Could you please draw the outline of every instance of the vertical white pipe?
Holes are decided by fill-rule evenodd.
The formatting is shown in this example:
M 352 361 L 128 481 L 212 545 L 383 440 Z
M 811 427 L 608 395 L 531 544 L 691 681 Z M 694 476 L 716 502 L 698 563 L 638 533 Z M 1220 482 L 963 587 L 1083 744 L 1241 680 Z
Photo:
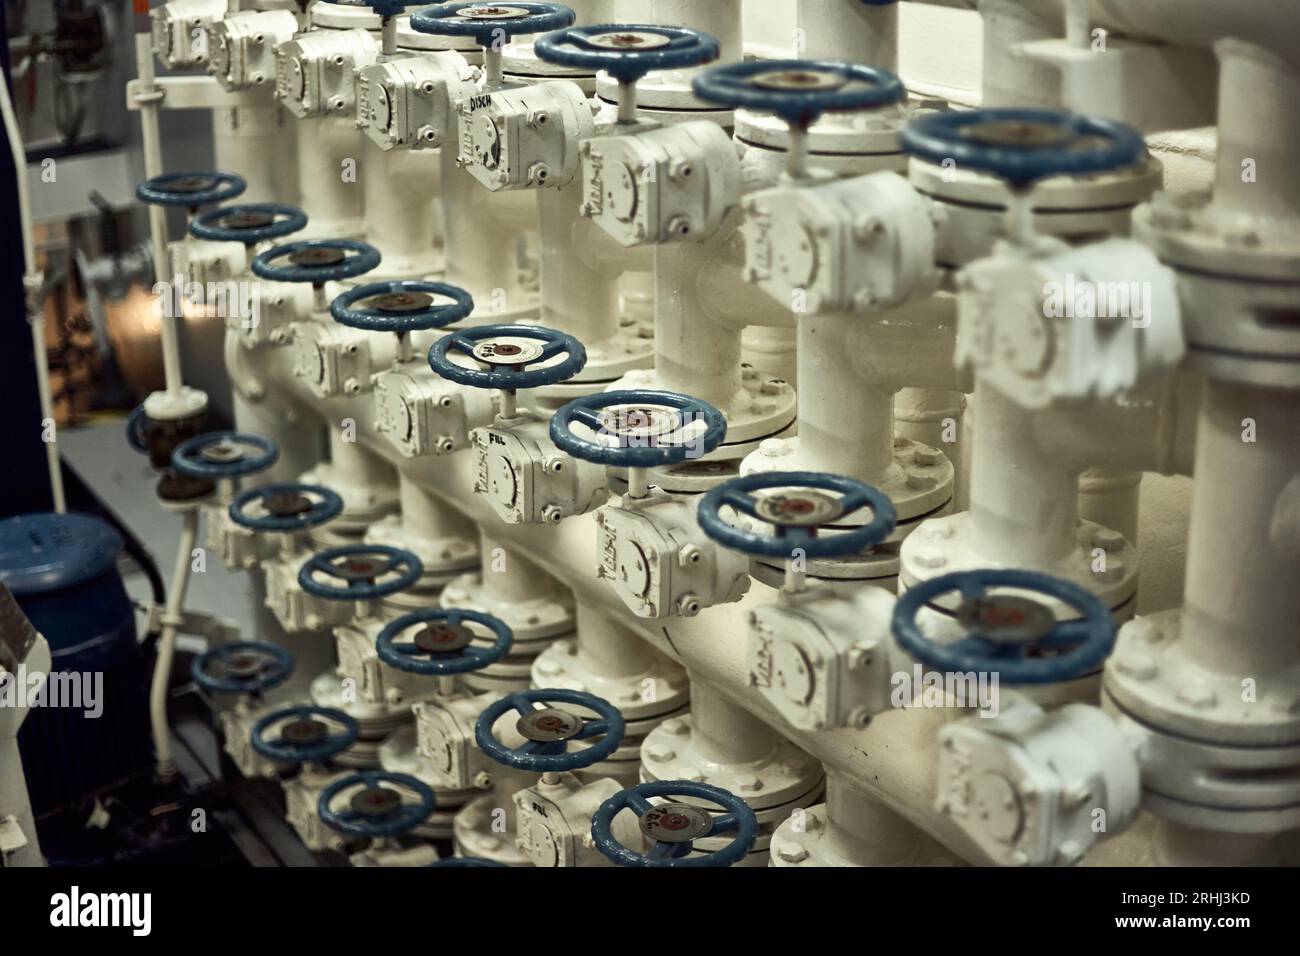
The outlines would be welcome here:
M 651 646 L 617 621 L 601 612 L 589 603 L 579 601 L 576 606 L 577 643 L 580 653 L 596 672 L 613 677 L 633 675 L 643 672 L 656 655 Z
M 562 187 L 538 189 L 539 226 L 545 239 L 540 248 L 541 319 L 543 325 L 564 331 L 589 344 L 612 338 L 619 329 L 619 274 L 611 270 L 594 267 L 581 255 L 575 244 L 575 229 L 588 226 L 578 213 L 583 186 L 580 179 Z
M 240 202 L 279 202 L 299 205 L 300 201 L 297 162 L 287 159 L 297 154 L 297 125 L 279 105 L 274 103 L 268 106 L 221 108 L 212 110 L 215 168 L 240 175 L 249 183 Z
M 162 618 L 163 626 L 157 648 L 157 655 L 150 689 L 150 716 L 156 756 L 156 771 L 159 778 L 165 781 L 172 779 L 176 773 L 167 718 L 167 699 L 178 627 L 182 622 L 185 599 L 189 581 L 192 556 L 198 533 L 199 509 L 191 508 L 183 513 L 181 530 L 172 580 Z
M 355 182 L 345 178 L 345 162 L 360 163 L 362 145 L 361 134 L 351 119 L 339 117 L 305 118 L 298 121 L 298 167 L 302 206 L 310 220 L 304 235 L 327 238 L 349 238 L 359 234 L 363 228 L 364 208 L 364 190 Z
M 725 763 L 751 762 L 762 758 L 773 750 L 776 742 L 776 733 L 760 720 L 719 693 L 707 684 L 691 680 L 692 745 L 705 759 Z
M 655 317 L 656 379 L 660 388 L 687 393 L 721 408 L 729 407 L 741 388 L 741 331 L 708 318 L 698 288 L 701 260 L 707 257 L 706 244 L 686 242 L 655 245 Z
M 364 189 L 364 203 L 368 241 L 380 250 L 383 261 L 373 277 L 400 278 L 418 278 L 432 273 L 436 267 L 434 239 L 437 232 L 435 199 L 440 179 L 438 158 L 427 150 L 394 150 L 385 152 L 367 141 L 364 145 L 364 165 L 361 172 Z
M 542 599 L 556 599 L 562 586 L 554 579 L 516 552 L 503 548 L 498 541 L 485 531 L 480 532 L 480 553 L 483 567 L 482 580 L 485 594 L 495 603 L 503 604 L 520 603 Z M 503 564 L 502 571 L 496 568 Z
M 864 64 L 897 72 L 898 22 L 898 4 L 875 6 L 855 0 L 797 0 L 796 19 L 800 49 L 796 49 L 796 56 L 820 59 L 835 59 Z

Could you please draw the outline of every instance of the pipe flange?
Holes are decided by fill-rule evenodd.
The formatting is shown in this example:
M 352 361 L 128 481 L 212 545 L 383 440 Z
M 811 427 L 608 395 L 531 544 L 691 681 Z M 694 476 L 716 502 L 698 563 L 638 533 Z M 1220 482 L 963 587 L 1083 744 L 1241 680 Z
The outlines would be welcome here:
M 849 157 L 857 158 L 870 157 L 890 168 L 901 170 L 903 161 L 898 139 L 899 131 L 914 115 L 906 107 L 892 106 L 868 112 L 832 113 L 823 115 L 808 130 L 808 150 L 814 166 L 832 168 Z M 741 143 L 759 149 L 784 153 L 789 149 L 789 125 L 774 114 L 738 110 L 735 117 L 735 136 Z
M 453 536 L 430 538 L 404 525 L 400 514 L 389 514 L 367 530 L 363 539 L 365 543 L 397 547 L 415 553 L 422 563 L 425 572 L 420 580 L 411 590 L 425 592 L 432 588 L 441 588 L 455 578 L 477 568 L 479 561 L 477 541 L 473 537 Z M 413 600 L 404 600 L 401 592 L 388 599 L 395 607 L 407 607 Z M 427 606 L 427 595 L 413 602 L 415 607 Z
M 443 608 L 473 610 L 499 617 L 509 626 L 515 635 L 513 657 L 532 644 L 548 643 L 557 637 L 571 634 L 575 627 L 575 616 L 572 606 L 552 598 L 539 598 L 501 603 L 491 598 L 483 584 L 482 574 L 477 572 L 459 577 L 444 589 L 439 602 Z M 528 656 L 535 656 L 542 648 L 536 646 Z M 483 555 L 484 561 L 491 561 L 492 555 Z
M 770 866 L 784 868 L 910 866 L 952 866 L 955 861 L 930 839 L 919 835 L 917 839 L 909 842 L 905 855 L 882 858 L 882 849 L 838 826 L 831 817 L 827 803 L 807 808 L 802 814 L 793 814 L 779 825 L 771 839 Z
M 388 772 L 403 773 L 415 777 L 435 792 L 436 808 L 427 820 L 411 832 L 416 836 L 437 840 L 451 840 L 454 834 L 454 816 L 467 800 L 481 793 L 477 789 L 463 790 L 448 790 L 441 787 L 435 777 L 429 773 L 426 762 L 417 752 L 415 727 L 411 725 L 400 728 L 391 735 L 380 745 L 378 757 L 380 767 Z
M 1300 747 L 1300 663 L 1286 669 L 1253 674 L 1226 672 L 1208 667 L 1195 657 L 1181 638 L 1186 625 L 1181 610 L 1170 610 L 1137 618 L 1122 627 L 1111 659 L 1106 666 L 1105 689 L 1121 709 L 1142 723 L 1188 740 L 1216 745 L 1259 748 Z
M 1077 547 L 1053 566 L 1037 566 L 1030 568 L 1071 582 L 1093 593 L 1119 616 L 1131 615 L 1131 601 L 1136 591 L 1138 576 L 1138 555 L 1134 546 L 1119 533 L 1087 520 L 1079 518 L 1076 533 Z M 973 536 L 973 525 L 969 511 L 956 514 L 929 519 L 904 540 L 901 547 L 900 590 L 945 573 L 1013 567 L 1005 562 L 993 561 L 981 555 Z M 960 602 L 959 597 L 949 594 L 926 606 L 951 619 Z M 1046 598 L 1047 605 L 1067 617 L 1074 615 L 1062 603 Z
M 366 743 L 363 765 L 369 767 L 378 766 L 378 745 L 396 730 L 413 722 L 409 700 L 405 700 L 399 705 L 378 704 L 356 699 L 356 688 L 345 688 L 344 678 L 332 669 L 317 676 L 310 685 L 310 696 L 315 706 L 342 711 L 356 721 L 360 729 L 359 744 Z
M 681 667 L 664 656 L 654 658 L 644 670 L 629 674 L 610 675 L 597 670 L 593 663 L 582 656 L 577 640 L 556 640 L 536 658 L 532 665 L 532 681 L 536 686 L 563 688 L 592 694 L 610 702 L 617 707 L 626 720 L 635 721 L 662 716 L 685 707 L 689 700 L 689 680 Z
M 311 30 L 338 30 L 361 29 L 378 33 L 382 26 L 382 18 L 368 6 L 363 6 L 318 0 L 311 8 Z
M 683 780 L 708 783 L 737 794 L 757 811 L 784 806 L 819 792 L 824 783 L 823 769 L 816 760 L 786 741 L 774 737 L 770 750 L 759 758 L 751 761 L 721 762 L 713 755 L 715 748 L 696 739 L 691 715 L 667 719 L 647 734 L 642 750 L 642 775 L 645 780 Z
M 321 462 L 300 477 L 303 483 L 320 485 L 331 489 L 341 496 L 344 502 L 344 509 L 333 523 L 336 529 L 345 532 L 363 533 L 383 518 L 399 508 L 397 483 L 378 485 L 352 482 L 331 463 Z

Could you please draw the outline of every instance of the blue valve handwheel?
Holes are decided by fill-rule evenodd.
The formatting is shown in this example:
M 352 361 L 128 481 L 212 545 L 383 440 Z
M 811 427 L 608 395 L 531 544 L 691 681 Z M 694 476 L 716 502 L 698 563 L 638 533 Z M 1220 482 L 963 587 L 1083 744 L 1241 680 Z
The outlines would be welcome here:
M 198 685 L 211 693 L 244 694 L 257 693 L 279 685 L 288 678 L 293 668 L 293 658 L 287 651 L 271 643 L 254 641 L 239 641 L 219 646 L 195 658 L 191 667 L 191 675 Z
M 851 62 L 791 59 L 787 60 L 757 60 L 712 68 L 695 77 L 692 86 L 695 95 L 703 100 L 726 106 L 773 113 L 793 125 L 805 128 L 826 112 L 870 110 L 902 102 L 907 92 L 898 76 L 885 70 Z
M 416 6 L 423 6 L 427 5 L 427 0 L 366 0 L 365 5 L 370 7 L 377 15 L 384 18 L 398 16 L 404 13 L 408 8 Z
M 1026 108 L 999 108 L 929 114 L 914 120 L 902 129 L 900 139 L 904 151 L 938 164 L 950 159 L 958 165 L 984 171 L 1020 187 L 1051 176 L 1097 173 L 1133 165 L 1147 155 L 1142 133 L 1122 123 L 1058 110 Z
M 256 752 L 270 760 L 283 763 L 301 763 L 327 760 L 351 746 L 359 739 L 360 727 L 354 719 L 340 710 L 310 706 L 295 706 L 276 710 L 262 718 L 254 725 L 250 738 L 251 745 Z
M 186 441 L 173 451 L 172 464 L 177 472 L 188 477 L 213 480 L 239 477 L 263 471 L 273 466 L 279 458 L 279 447 L 273 440 L 261 435 L 231 431 L 224 431 L 202 435 Z
M 294 206 L 276 203 L 258 203 L 215 208 L 198 215 L 190 225 L 190 234 L 199 239 L 220 242 L 239 242 L 248 245 L 285 237 L 306 227 L 309 219 L 302 210 Z
M 513 768 L 536 773 L 573 771 L 599 763 L 614 754 L 621 744 L 625 729 L 624 718 L 613 705 L 596 696 L 569 689 L 532 689 L 510 694 L 491 704 L 480 714 L 475 726 L 475 739 L 480 749 L 491 758 Z M 495 737 L 493 728 L 498 719 L 513 709 L 520 716 L 515 728 L 527 739 L 519 748 L 508 747 Z M 589 719 L 579 714 L 545 705 L 567 703 L 599 714 L 597 719 Z M 587 748 L 568 751 L 569 741 L 586 740 L 603 735 L 603 739 Z
M 145 406 L 141 404 L 131 412 L 128 417 L 125 429 L 128 442 L 132 449 L 142 454 L 149 454 L 150 450 L 146 430 L 149 420 L 145 410 Z
M 428 354 L 428 362 L 433 371 L 449 381 L 476 388 L 515 390 L 536 388 L 560 383 L 579 373 L 586 365 L 587 355 L 584 347 L 571 335 L 543 327 L 527 325 L 487 325 L 448 334 L 433 344 Z M 449 354 L 453 351 L 493 367 L 490 371 L 467 367 L 451 361 Z M 563 361 L 535 368 L 528 367 L 563 355 L 568 355 Z M 523 343 L 502 340 L 527 340 Z
M 355 544 L 328 549 L 310 557 L 299 570 L 298 581 L 303 590 L 316 597 L 333 600 L 361 600 L 376 599 L 404 590 L 418 581 L 424 570 L 419 558 L 410 551 L 386 545 Z M 345 582 L 342 586 L 320 582 L 317 575 Z M 385 575 L 395 575 L 385 582 L 378 579 Z
M 480 857 L 451 857 L 428 864 L 429 867 L 450 867 L 454 868 L 475 867 L 490 867 L 507 868 L 506 864 Z
M 377 838 L 399 836 L 422 824 L 436 808 L 435 792 L 418 779 L 408 774 L 367 770 L 346 776 L 329 785 L 321 792 L 317 807 L 321 820 L 333 829 L 352 836 Z M 360 787 L 351 797 L 345 809 L 336 809 L 333 804 L 344 792 Z M 403 790 L 415 797 L 411 803 L 404 800 Z
M 607 858 L 619 865 L 642 867 L 726 867 L 743 860 L 752 848 L 758 836 L 758 821 L 752 809 L 739 797 L 718 787 L 690 781 L 654 781 L 620 791 L 601 804 L 593 816 L 591 832 L 596 848 Z M 638 818 L 643 835 L 650 841 L 650 849 L 644 853 L 627 847 L 614 837 L 612 823 L 617 814 L 629 808 Z M 695 840 L 713 837 L 733 831 L 735 835 L 731 842 L 719 850 L 690 857 Z M 687 797 L 706 801 L 724 808 L 724 813 L 716 815 L 692 804 L 653 805 L 650 800 L 656 798 Z
M 257 277 L 273 281 L 309 283 L 321 285 L 327 282 L 357 277 L 377 268 L 382 261 L 379 250 L 363 242 L 349 239 L 315 239 L 295 242 L 275 247 L 259 254 L 252 260 L 251 269 Z M 293 260 L 287 265 L 277 265 L 279 261 L 287 258 Z
M 137 198 L 146 204 L 194 208 L 223 202 L 237 197 L 245 192 L 247 184 L 243 178 L 234 174 L 204 171 L 200 172 L 166 174 L 150 179 L 138 185 L 136 191 Z
M 505 657 L 513 644 L 513 632 L 504 621 L 485 613 L 462 609 L 423 609 L 397 618 L 386 625 L 376 638 L 376 652 L 380 660 L 396 669 L 411 673 L 440 676 L 472 672 L 488 666 Z M 478 636 L 464 625 L 465 620 L 476 623 L 493 632 L 495 640 L 490 647 L 475 646 L 472 641 Z M 430 625 L 406 640 L 398 641 L 419 624 Z
M 1013 568 L 948 573 L 908 588 L 899 598 L 892 617 L 892 631 L 899 645 L 919 662 L 942 672 L 997 672 L 1000 681 L 1009 685 L 1049 684 L 1073 679 L 1096 672 L 1115 645 L 1116 625 L 1108 609 L 1097 597 L 1074 583 L 1041 573 Z M 919 610 L 940 595 L 955 591 L 962 595 L 957 617 L 969 635 L 953 643 L 940 644 L 925 636 L 916 620 Z M 1050 607 L 1013 594 L 988 595 L 990 588 L 1007 588 L 1045 595 L 1057 599 L 1080 613 L 1080 618 L 1058 622 Z M 1052 656 L 1040 656 L 1042 651 L 1060 651 Z
M 550 33 L 537 39 L 534 48 L 539 58 L 549 63 L 593 71 L 605 71 L 621 83 L 631 83 L 656 70 L 689 68 L 718 60 L 721 49 L 719 41 L 707 34 L 690 29 L 640 24 L 601 24 L 572 27 Z
M 599 393 L 574 400 L 559 409 L 551 420 L 549 431 L 553 443 L 572 457 L 611 467 L 653 468 L 674 464 L 693 458 L 700 458 L 716 449 L 726 435 L 726 420 L 716 408 L 700 400 L 675 392 L 635 389 Z M 611 440 L 609 445 L 576 436 L 570 428 L 576 422 Z M 677 442 L 665 442 L 668 437 L 678 436 L 701 421 L 705 426 L 703 432 Z M 611 421 L 599 413 L 612 408 L 620 408 Z
M 454 2 L 430 6 L 411 15 L 410 26 L 417 32 L 436 35 L 473 37 L 479 45 L 486 47 L 499 46 L 502 39 L 560 29 L 574 23 L 576 16 L 573 10 L 560 4 L 512 0 L 508 3 L 494 4 L 481 2 Z
M 322 486 L 299 483 L 275 483 L 244 491 L 229 506 L 228 513 L 232 521 L 243 527 L 259 531 L 293 533 L 316 527 L 338 516 L 344 508 L 344 502 L 338 494 Z M 252 506 L 258 506 L 263 513 L 259 514 L 249 513 Z
M 767 472 L 732 479 L 714 487 L 699 501 L 697 522 L 709 537 L 731 548 L 750 555 L 790 559 L 796 548 L 812 559 L 852 555 L 882 543 L 895 529 L 896 512 L 888 496 L 877 488 L 844 476 L 809 472 Z M 720 509 L 725 506 L 774 526 L 776 534 L 768 536 L 738 528 L 722 518 Z M 874 514 L 870 523 L 830 536 L 820 537 L 817 530 L 867 506 Z M 753 492 L 778 489 L 798 489 L 791 494 L 756 496 Z M 839 499 L 819 493 L 823 491 L 839 493 Z
M 400 280 L 368 284 L 345 292 L 334 299 L 330 307 L 331 317 L 340 324 L 365 331 L 401 333 L 445 327 L 468 317 L 474 309 L 473 299 L 466 290 L 445 283 L 417 280 Z M 435 297 L 449 298 L 451 302 L 435 303 Z

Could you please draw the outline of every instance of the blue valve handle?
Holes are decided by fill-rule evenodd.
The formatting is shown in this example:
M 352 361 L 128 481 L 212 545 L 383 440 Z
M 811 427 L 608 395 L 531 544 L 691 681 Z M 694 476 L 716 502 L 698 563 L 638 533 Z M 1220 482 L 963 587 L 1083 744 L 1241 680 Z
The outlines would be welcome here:
M 624 718 L 613 705 L 599 697 L 570 689 L 532 689 L 510 694 L 491 704 L 480 714 L 475 726 L 475 739 L 480 749 L 491 758 L 513 768 L 536 773 L 573 771 L 599 763 L 614 754 L 621 744 L 625 729 Z M 519 714 L 521 725 L 528 721 L 555 721 L 554 714 L 566 718 L 570 729 L 553 734 L 556 739 L 544 740 L 529 739 L 517 748 L 508 747 L 495 737 L 493 728 L 498 719 L 512 710 Z M 539 711 L 538 704 L 566 703 L 596 712 L 600 716 L 593 720 L 548 707 Z M 587 748 L 569 751 L 568 746 L 571 740 L 585 740 L 603 735 L 603 739 Z
M 480 857 L 451 857 L 428 864 L 429 867 L 450 867 L 454 868 L 475 867 L 507 867 L 504 863 Z
M 920 663 L 945 672 L 997 672 L 1001 682 L 1011 685 L 1047 684 L 1070 680 L 1095 672 L 1114 648 L 1116 625 L 1108 609 L 1097 597 L 1074 583 L 1041 573 L 1013 568 L 949 573 L 912 586 L 901 595 L 892 614 L 892 631 L 899 645 Z M 1043 633 L 1024 640 L 992 640 L 983 629 L 1004 628 L 1018 624 L 1023 612 L 1015 606 L 1000 608 L 991 604 L 988 615 L 977 609 L 990 600 L 985 593 L 989 588 L 1012 588 L 1054 597 L 1079 612 L 1082 618 L 1054 623 Z M 937 643 L 924 635 L 916 619 L 919 610 L 938 596 L 953 591 L 960 591 L 963 601 L 977 608 L 976 622 L 965 638 L 948 644 Z M 1036 656 L 1044 651 L 1061 651 L 1053 656 Z
M 1147 150 L 1140 132 L 1119 122 L 1056 110 L 1025 108 L 998 108 L 930 114 L 914 120 L 902 129 L 900 139 L 904 151 L 938 164 L 950 159 L 960 166 L 986 171 L 1021 188 L 1046 177 L 1103 172 L 1132 165 L 1144 158 Z
M 593 816 L 591 831 L 596 848 L 609 859 L 619 865 L 643 867 L 727 867 L 744 859 L 757 839 L 758 821 L 753 811 L 742 799 L 727 791 L 708 784 L 686 781 L 654 781 L 619 791 L 602 804 Z M 656 798 L 693 798 L 710 802 L 724 808 L 726 812 L 712 817 L 711 826 L 693 839 L 703 839 L 735 831 L 732 841 L 720 849 L 703 855 L 689 856 L 694 840 L 679 842 L 653 841 L 647 852 L 634 850 L 619 842 L 613 834 L 612 823 L 618 813 L 630 808 L 640 820 L 657 808 L 649 800 Z
M 697 520 L 707 535 L 726 546 L 750 555 L 789 559 L 796 548 L 812 559 L 852 555 L 880 544 L 895 530 L 896 512 L 889 497 L 877 488 L 844 476 L 809 472 L 770 472 L 753 474 L 724 482 L 705 494 L 698 507 Z M 815 524 L 799 520 L 800 516 L 815 513 L 819 503 L 827 503 L 825 498 L 800 499 L 797 495 L 756 497 L 755 491 L 788 488 L 835 492 L 839 494 L 838 509 L 828 520 Z M 722 518 L 721 511 L 723 505 L 770 524 L 776 528 L 775 536 L 767 536 L 738 528 Z M 866 507 L 874 514 L 871 522 L 843 533 L 824 537 L 818 536 L 819 528 Z
M 332 828 L 348 835 L 373 838 L 399 836 L 422 824 L 436 808 L 435 792 L 417 778 L 407 774 L 382 771 L 366 770 L 346 776 L 329 785 L 321 792 L 317 807 L 321 820 Z M 346 809 L 335 809 L 332 804 L 343 792 L 358 787 L 364 788 L 354 796 Z M 407 803 L 403 798 L 402 789 L 414 794 L 415 801 Z
M 145 406 L 141 404 L 131 412 L 128 417 L 125 429 L 128 442 L 132 449 L 142 454 L 146 454 L 150 452 L 146 430 L 149 420 L 145 410 Z
M 726 435 L 726 421 L 720 411 L 703 401 L 678 393 L 654 390 L 634 389 L 599 393 L 574 400 L 559 409 L 551 420 L 549 434 L 554 444 L 572 457 L 611 467 L 653 468 L 674 464 L 692 457 L 701 457 L 715 450 Z M 668 410 L 675 418 L 677 424 L 663 435 L 613 431 L 607 428 L 598 412 L 617 406 L 630 406 L 641 409 Z M 688 442 L 659 444 L 665 436 L 677 435 L 697 421 L 703 421 L 706 427 L 703 434 Z M 616 447 L 577 437 L 570 429 L 575 422 L 618 441 Z M 698 452 L 692 450 L 692 443 L 700 446 Z
M 533 43 L 536 53 L 544 62 L 593 71 L 605 71 L 621 83 L 634 83 L 651 71 L 688 68 L 717 60 L 721 50 L 719 41 L 707 34 L 690 29 L 640 24 L 601 24 L 572 27 L 546 34 Z M 646 40 L 646 36 L 665 39 L 656 46 Z
M 365 5 L 369 6 L 377 15 L 384 18 L 396 16 L 400 16 L 407 9 L 414 6 L 425 6 L 428 0 L 366 0 Z
M 306 227 L 309 221 L 306 213 L 294 206 L 277 203 L 259 203 L 221 207 L 209 210 L 197 216 L 190 225 L 190 234 L 199 239 L 220 242 L 239 242 L 248 245 L 285 237 Z
M 275 247 L 259 254 L 253 259 L 251 267 L 253 273 L 261 278 L 273 281 L 310 283 L 322 286 L 326 282 L 358 277 L 380 266 L 381 257 L 379 250 L 363 242 L 349 239 L 315 239 L 295 242 Z M 279 260 L 301 254 L 311 254 L 315 250 L 337 251 L 343 254 L 340 260 L 317 265 L 305 264 L 276 265 Z
M 560 4 L 511 0 L 498 6 L 527 10 L 527 15 L 514 17 L 471 16 L 463 11 L 492 8 L 497 4 L 479 2 L 454 2 L 430 6 L 411 15 L 410 22 L 412 29 L 420 33 L 448 36 L 472 36 L 482 47 L 492 47 L 499 39 L 560 29 L 572 25 L 576 18 L 574 11 Z
M 328 549 L 309 558 L 299 570 L 298 581 L 303 590 L 316 597 L 333 600 L 361 600 L 376 599 L 401 591 L 417 582 L 424 570 L 420 559 L 410 551 L 385 545 L 353 544 Z M 316 574 L 346 582 L 341 586 L 317 581 Z M 381 582 L 377 579 L 384 574 L 396 574 L 391 580 Z
M 191 667 L 191 675 L 199 686 L 211 693 L 242 694 L 253 694 L 275 687 L 288 678 L 293 669 L 293 658 L 287 651 L 271 643 L 255 641 L 240 641 L 219 646 L 195 658 Z
M 334 299 L 330 307 L 331 317 L 340 324 L 365 331 L 403 333 L 444 327 L 467 318 L 474 310 L 474 302 L 468 291 L 446 283 L 416 280 L 401 280 L 368 284 L 345 292 Z M 422 296 L 450 298 L 452 302 L 437 304 L 431 301 L 421 308 L 417 297 Z M 371 299 L 381 300 L 362 307 L 357 305 Z
M 322 486 L 299 483 L 275 483 L 244 491 L 230 505 L 228 511 L 231 520 L 242 527 L 264 532 L 298 532 L 321 525 L 339 515 L 344 507 L 343 499 L 336 493 Z M 293 508 L 286 507 L 283 513 L 276 513 L 271 507 L 279 502 L 297 506 Z M 249 507 L 260 504 L 265 514 L 250 514 Z
M 177 472 L 188 477 L 213 480 L 239 477 L 263 471 L 273 466 L 279 458 L 279 447 L 273 440 L 261 435 L 231 431 L 223 431 L 203 435 L 187 440 L 173 451 L 172 464 Z
M 465 609 L 423 609 L 394 619 L 382 629 L 376 640 L 376 652 L 381 661 L 401 671 L 424 675 L 444 676 L 477 671 L 501 660 L 509 651 L 513 643 L 513 632 L 505 622 L 489 614 Z M 462 630 L 464 620 L 483 625 L 495 635 L 495 642 L 488 648 L 462 643 L 469 635 Z M 416 641 L 398 641 L 400 637 L 418 624 L 447 625 L 445 629 L 435 635 L 435 641 L 422 646 Z M 439 649 L 436 639 L 449 642 L 446 650 Z
M 360 728 L 354 719 L 341 710 L 311 706 L 294 706 L 276 710 L 262 718 L 254 725 L 250 738 L 251 745 L 256 752 L 270 760 L 283 763 L 301 763 L 327 760 L 351 746 L 359 738 Z M 311 733 L 293 733 L 305 725 Z M 331 731 L 331 723 L 340 729 Z M 283 736 L 286 730 L 291 731 L 290 736 Z
M 870 110 L 901 102 L 907 94 L 900 79 L 888 71 L 860 64 L 838 61 L 788 59 L 784 60 L 760 60 L 715 67 L 696 76 L 691 86 L 699 99 L 731 107 L 771 112 L 795 127 L 807 127 L 825 112 Z
M 475 388 L 515 390 L 536 388 L 556 384 L 573 377 L 585 367 L 587 360 L 586 350 L 577 339 L 565 333 L 539 326 L 508 324 L 480 326 L 448 334 L 433 344 L 428 355 L 428 362 L 433 371 L 449 381 Z M 483 343 L 497 338 L 520 338 L 542 343 L 540 351 L 531 357 L 518 346 L 506 342 L 489 349 Z M 470 368 L 450 361 L 452 351 L 494 366 L 491 370 Z M 567 353 L 567 358 L 559 363 L 531 369 L 527 367 L 554 358 Z
M 150 179 L 138 185 L 136 191 L 137 198 L 146 204 L 194 208 L 223 202 L 241 196 L 247 188 L 247 182 L 241 177 L 233 174 L 211 171 L 167 174 Z

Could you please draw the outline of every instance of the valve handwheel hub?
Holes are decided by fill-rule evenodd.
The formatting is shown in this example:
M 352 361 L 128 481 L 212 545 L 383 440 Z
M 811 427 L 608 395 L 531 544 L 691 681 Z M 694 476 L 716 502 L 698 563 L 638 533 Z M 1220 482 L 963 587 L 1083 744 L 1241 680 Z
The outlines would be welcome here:
M 285 724 L 281 729 L 281 739 L 293 746 L 305 747 L 317 744 L 324 740 L 329 733 L 329 729 L 325 723 L 314 718 L 306 717 L 293 720 Z
M 650 841 L 674 844 L 689 843 L 708 834 L 713 826 L 713 817 L 705 810 L 683 804 L 668 804 L 655 807 L 641 817 L 639 823 L 641 831 Z
M 265 508 L 272 516 L 284 518 L 298 516 L 310 511 L 313 505 L 310 499 L 301 493 L 281 493 L 265 497 Z
M 412 642 L 417 649 L 430 654 L 447 654 L 459 651 L 471 645 L 475 635 L 465 626 L 448 622 L 439 622 L 425 627 L 416 632 Z
M 576 737 L 585 723 L 580 716 L 558 709 L 543 709 L 521 716 L 516 723 L 516 728 L 526 739 L 539 742 L 554 742 L 568 740 Z

